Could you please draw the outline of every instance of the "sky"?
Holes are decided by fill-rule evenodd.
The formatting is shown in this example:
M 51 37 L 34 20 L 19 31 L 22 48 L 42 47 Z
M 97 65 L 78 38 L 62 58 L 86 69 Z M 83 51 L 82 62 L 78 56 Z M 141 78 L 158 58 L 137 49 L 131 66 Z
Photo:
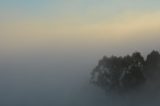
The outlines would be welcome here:
M 88 94 L 88 91 L 93 91 L 89 88 L 84 88 L 90 84 L 88 84 L 91 72 L 101 58 L 105 55 L 107 56 L 116 55 L 116 56 L 130 54 L 136 51 L 140 51 L 143 55 L 148 54 L 154 49 L 159 50 L 160 28 L 160 0 L 0 0 L 0 87 L 0 104 L 10 106 L 20 106 L 24 105 L 35 106 L 35 105 L 40 106 L 44 104 L 50 104 L 58 106 L 57 103 L 67 105 L 68 99 L 71 103 L 75 102 L 79 102 L 81 106 L 83 100 L 88 101 L 92 95 Z M 97 102 L 97 99 L 100 100 L 101 96 L 95 96 L 95 100 L 91 101 L 92 106 L 103 102 Z M 108 102 L 104 97 L 102 101 Z M 82 89 L 86 90 L 84 93 Z
M 60 48 L 66 51 L 66 48 L 70 47 L 73 49 L 87 47 L 89 47 L 85 49 L 94 48 L 103 48 L 105 44 L 107 49 L 111 51 L 111 48 L 130 48 L 134 47 L 133 50 L 139 50 L 139 46 L 144 48 L 149 45 L 151 49 L 158 48 L 154 46 L 157 45 L 159 37 L 160 17 L 160 9 L 159 5 L 160 1 L 156 0 L 44 0 L 0 0 L 0 27 L 1 47 L 4 51 L 9 52 L 9 51 L 13 52 L 25 48 L 25 50 L 39 48 L 54 48 L 55 50 Z

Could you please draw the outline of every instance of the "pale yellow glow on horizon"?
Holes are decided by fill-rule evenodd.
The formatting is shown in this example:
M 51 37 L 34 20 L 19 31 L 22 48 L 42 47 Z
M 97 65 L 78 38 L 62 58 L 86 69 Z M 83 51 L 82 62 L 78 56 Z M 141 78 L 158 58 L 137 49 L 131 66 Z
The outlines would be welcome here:
M 130 48 L 134 51 L 140 48 L 148 48 L 146 47 L 153 49 L 158 43 L 160 38 L 159 34 L 160 34 L 159 28 L 160 28 L 160 12 L 148 13 L 139 13 L 129 12 L 127 13 L 118 15 L 109 20 L 110 19 L 103 20 L 96 22 L 87 22 L 80 18 L 76 18 L 74 17 L 65 19 L 53 20 L 49 20 L 31 19 L 21 20 L 13 22 L 3 22 L 0 26 L 0 36 L 1 34 L 0 44 L 1 54 L 7 55 L 18 54 L 24 54 L 29 52 L 48 51 L 48 53 L 51 53 L 59 55 L 59 53 L 69 53 L 77 51 L 79 52 L 86 51 L 92 51 L 96 53 L 101 50 L 105 54 L 105 50 L 114 52 L 119 50 L 126 51 Z
M 125 14 L 115 17 L 111 20 L 104 20 L 99 22 L 93 23 L 89 23 L 78 21 L 81 19 L 74 19 L 75 21 L 72 19 L 66 21 L 64 20 L 58 20 L 54 21 L 50 20 L 42 21 L 38 20 L 25 20 L 17 22 L 11 22 L 5 23 L 0 25 L 1 26 L 1 30 L 0 34 L 3 35 L 30 36 L 48 36 L 46 35 L 55 36 L 64 36 L 77 35 L 84 36 L 88 35 L 93 36 L 106 36 L 118 37 L 118 36 L 122 37 L 126 37 L 130 35 L 137 34 L 143 32 L 145 33 L 149 31 L 150 32 L 159 30 L 160 26 L 160 13 L 150 13 L 146 14 Z
M 1 46 L 1 48 L 28 48 L 37 47 L 41 48 L 42 47 L 55 46 L 54 48 L 62 46 L 67 45 L 70 47 L 76 43 L 79 46 L 83 46 L 89 44 L 93 46 L 98 46 L 98 43 L 103 45 L 104 42 L 106 42 L 110 45 L 115 45 L 126 44 L 133 40 L 136 41 L 138 40 L 143 42 L 143 41 L 145 37 L 145 41 L 149 41 L 151 39 L 158 39 L 160 38 L 158 34 L 160 33 L 159 29 L 160 27 L 160 14 L 159 12 L 149 13 L 137 13 L 130 12 L 123 14 L 119 15 L 110 20 L 104 20 L 97 22 L 90 23 L 84 22 L 80 19 L 72 19 L 72 18 L 65 20 L 55 20 L 57 21 L 51 20 L 42 21 L 40 20 L 30 20 L 32 19 L 20 21 L 4 23 L 0 25 L 0 33 L 2 39 L 0 40 Z M 63 45 L 62 45 L 58 42 L 62 42 Z

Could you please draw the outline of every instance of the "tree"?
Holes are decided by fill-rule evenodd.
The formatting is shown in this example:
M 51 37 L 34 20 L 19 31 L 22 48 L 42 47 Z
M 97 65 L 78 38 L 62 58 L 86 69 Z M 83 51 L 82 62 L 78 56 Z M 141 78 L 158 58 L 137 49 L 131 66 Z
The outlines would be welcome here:
M 145 67 L 144 65 L 145 69 L 146 73 L 145 71 L 146 76 L 152 76 L 157 72 L 159 72 L 160 68 L 160 55 L 158 51 L 153 50 L 150 54 L 147 55 L 147 58 L 145 62 Z
M 160 61 L 160 55 L 158 51 L 153 50 L 147 57 L 146 63 L 145 63 L 147 68 L 152 68 L 152 69 L 157 67 L 159 65 Z
M 159 71 L 160 67 L 158 67 L 160 62 L 160 55 L 158 51 L 152 51 L 147 57 L 147 58 L 145 61 L 144 59 L 140 52 L 135 52 L 131 55 L 129 55 L 122 57 L 113 56 L 109 57 L 104 56 L 102 60 L 100 60 L 98 64 L 94 70 L 92 72 L 92 77 L 91 81 L 96 85 L 100 87 L 106 91 L 110 90 L 111 91 L 118 91 L 118 92 L 131 90 L 140 86 L 144 84 L 147 78 L 146 79 L 145 73 L 146 75 L 146 70 L 150 68 L 147 67 L 154 68 L 158 69 Z

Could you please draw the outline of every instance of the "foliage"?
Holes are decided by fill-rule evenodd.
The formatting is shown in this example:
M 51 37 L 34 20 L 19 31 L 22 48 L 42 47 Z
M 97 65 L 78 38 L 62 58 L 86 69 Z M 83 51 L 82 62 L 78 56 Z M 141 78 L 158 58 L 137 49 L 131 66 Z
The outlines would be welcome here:
M 158 51 L 152 51 L 147 57 L 145 61 L 144 57 L 143 57 L 140 52 L 135 52 L 131 55 L 129 55 L 122 57 L 113 56 L 109 57 L 104 56 L 99 62 L 92 72 L 92 75 L 91 82 L 106 91 L 119 91 L 117 92 L 132 90 L 130 89 L 136 88 L 144 84 L 147 79 L 146 74 L 148 74 L 149 70 L 154 69 L 158 70 L 160 69 L 159 65 L 160 61 L 160 55 Z

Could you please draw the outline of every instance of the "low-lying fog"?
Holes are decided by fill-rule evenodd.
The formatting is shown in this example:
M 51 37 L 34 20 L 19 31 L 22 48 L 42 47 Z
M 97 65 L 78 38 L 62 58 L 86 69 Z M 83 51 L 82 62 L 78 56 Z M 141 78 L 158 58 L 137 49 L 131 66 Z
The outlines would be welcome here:
M 75 46 L 75 48 L 67 47 L 69 48 L 62 48 L 58 50 L 53 47 L 45 48 L 44 47 L 36 49 L 28 49 L 23 48 L 13 49 L 6 49 L 6 51 L 3 49 L 0 55 L 0 102 L 1 106 L 112 106 L 116 105 L 121 106 L 142 106 L 144 105 L 149 106 L 154 103 L 154 105 L 158 103 L 158 97 L 156 101 L 155 96 L 159 95 L 157 89 L 157 94 L 153 93 L 147 94 L 145 93 L 139 97 L 138 93 L 134 93 L 134 96 L 121 96 L 117 97 L 111 96 L 107 96 L 103 91 L 98 88 L 94 87 L 89 83 L 90 75 L 91 71 L 97 64 L 99 59 L 100 59 L 105 55 L 111 56 L 112 55 L 123 55 L 130 54 L 135 51 L 138 50 L 142 52 L 145 55 L 150 52 L 153 48 L 158 49 L 153 44 L 152 47 L 138 46 L 136 48 L 124 47 L 120 46 L 114 47 L 112 45 L 108 46 L 107 44 L 103 43 L 97 44 L 99 46 L 84 46 L 80 48 Z M 133 47 L 134 45 L 130 46 Z

